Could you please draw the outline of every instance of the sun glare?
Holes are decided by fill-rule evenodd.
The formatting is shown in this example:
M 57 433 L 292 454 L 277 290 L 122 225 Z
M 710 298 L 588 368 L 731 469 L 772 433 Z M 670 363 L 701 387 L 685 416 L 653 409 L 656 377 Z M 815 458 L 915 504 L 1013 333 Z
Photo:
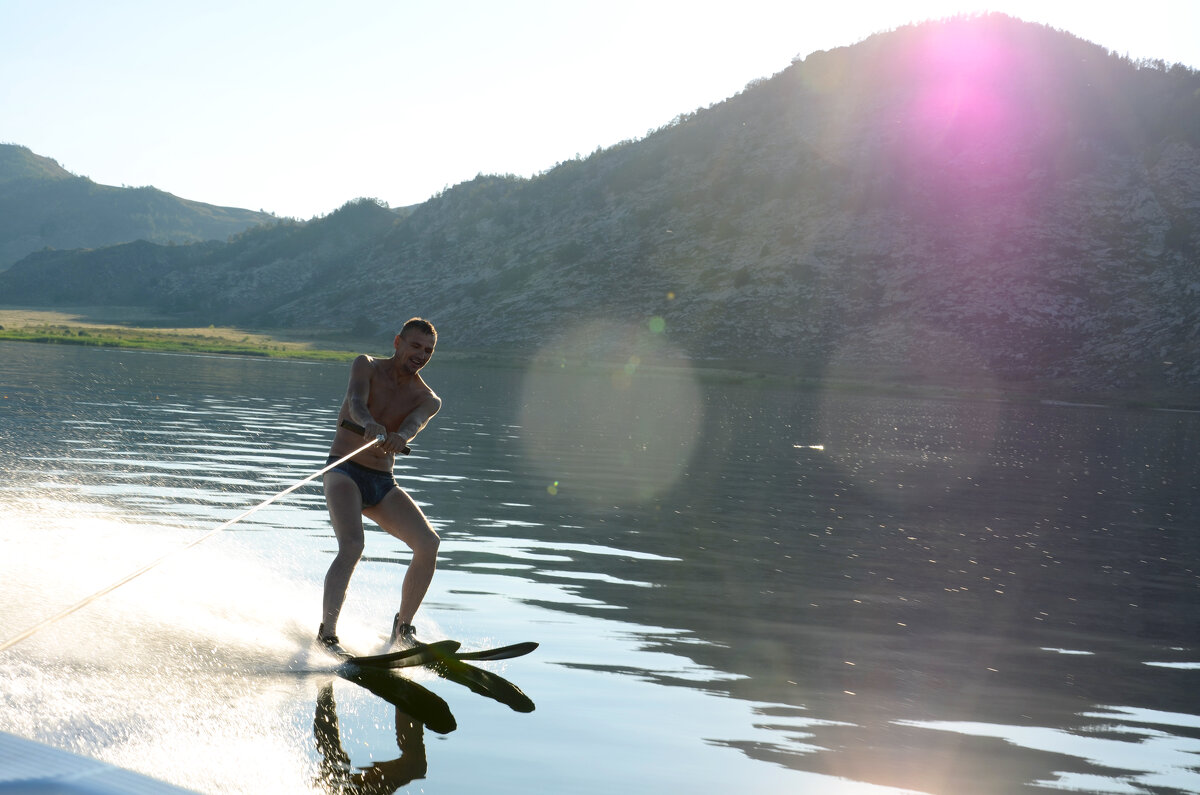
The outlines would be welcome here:
M 914 85 L 922 87 L 907 109 L 909 147 L 917 151 L 936 150 L 941 153 L 1014 144 L 1020 136 L 1022 119 L 1028 117 L 1032 98 L 1014 93 L 1011 87 L 1022 85 L 1026 70 L 1022 53 L 1007 44 L 1003 38 L 977 26 L 951 25 L 943 29 L 933 29 L 921 37 L 919 48 L 911 53 Z

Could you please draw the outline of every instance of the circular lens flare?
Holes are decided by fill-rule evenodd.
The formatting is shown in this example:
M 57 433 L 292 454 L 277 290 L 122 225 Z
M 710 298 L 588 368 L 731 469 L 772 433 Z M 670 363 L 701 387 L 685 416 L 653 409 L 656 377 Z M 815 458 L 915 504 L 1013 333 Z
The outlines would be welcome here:
M 648 500 L 666 490 L 680 477 L 695 447 L 703 418 L 701 393 L 691 368 L 683 354 L 645 324 L 602 322 L 582 324 L 544 347 L 524 378 L 521 421 L 525 450 L 560 495 L 559 481 L 572 483 L 571 496 L 611 504 L 627 499 Z

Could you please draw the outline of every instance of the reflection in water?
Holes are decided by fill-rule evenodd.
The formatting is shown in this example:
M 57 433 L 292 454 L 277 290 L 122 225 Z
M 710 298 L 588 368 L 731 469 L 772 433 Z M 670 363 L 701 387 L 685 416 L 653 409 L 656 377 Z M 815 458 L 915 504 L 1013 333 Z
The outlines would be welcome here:
M 332 682 L 325 684 L 319 691 L 313 727 L 317 748 L 321 756 L 319 781 L 328 791 L 338 793 L 391 793 L 414 780 L 425 777 L 428 767 L 424 739 L 424 727 L 429 726 L 433 731 L 444 734 L 454 730 L 457 725 L 445 701 L 425 688 L 391 671 L 343 666 L 338 670 L 342 676 L 377 695 L 395 707 L 395 735 L 400 754 L 396 759 L 376 760 L 355 772 L 342 745 Z
M 457 723 L 446 702 L 428 689 L 391 670 L 347 665 L 338 666 L 338 675 L 383 699 L 395 708 L 396 741 L 401 755 L 395 759 L 381 760 L 374 758 L 370 765 L 354 770 L 349 756 L 343 748 L 332 682 L 328 682 L 319 689 L 313 728 L 316 744 L 321 757 L 318 780 L 322 787 L 331 793 L 392 793 L 414 780 L 426 776 L 428 766 L 423 731 L 426 727 L 439 734 L 446 734 L 457 729 Z M 516 685 L 493 673 L 459 661 L 446 659 L 431 667 L 442 678 L 464 685 L 476 693 L 493 699 L 519 712 L 533 712 L 535 704 Z M 372 757 L 378 757 L 381 753 L 373 748 Z
M 452 701 L 461 730 L 447 737 L 421 786 L 431 791 L 692 791 L 1005 793 L 1047 787 L 1089 792 L 1196 792 L 1200 597 L 1200 415 L 840 395 L 686 380 L 700 442 L 673 430 L 644 452 L 615 442 L 601 450 L 531 420 L 528 407 L 558 396 L 605 396 L 593 380 L 542 370 L 535 376 L 443 365 L 439 425 L 397 472 L 416 500 L 438 503 L 442 551 L 426 637 L 454 636 L 471 649 L 533 636 L 543 647 L 520 663 L 521 678 L 538 696 L 538 710 L 521 716 L 523 692 L 496 685 L 494 663 L 468 671 L 457 683 L 492 696 Z M 17 629 L 276 492 L 321 465 L 344 382 L 342 368 L 42 348 L 0 344 L 4 389 L 0 433 L 10 455 L 0 462 L 0 621 Z M 177 564 L 0 657 L 0 727 L 149 772 L 175 765 L 174 782 L 208 791 L 304 792 L 322 764 L 307 726 L 313 707 L 306 657 L 324 566 L 333 550 L 317 489 L 271 508 Z M 375 648 L 386 634 L 406 549 L 374 532 L 342 633 L 353 648 Z M 374 748 L 394 746 L 392 703 L 352 686 L 337 693 L 346 744 L 360 736 Z M 422 670 L 413 683 L 440 697 L 456 681 Z M 619 389 L 663 394 L 636 366 Z M 271 770 L 252 782 L 230 781 L 219 758 L 240 770 Z
M 426 688 L 391 670 L 366 667 L 340 666 L 337 670 L 339 675 L 381 698 L 396 708 L 399 712 L 416 719 L 421 724 L 440 734 L 446 734 L 457 729 L 457 723 L 446 702 Z
M 342 745 L 332 682 L 320 688 L 313 725 L 313 731 L 321 758 L 318 781 L 323 788 L 332 793 L 353 793 L 363 795 L 390 795 L 414 780 L 424 778 L 427 771 L 427 763 L 423 724 L 396 708 L 395 735 L 400 754 L 398 758 L 385 761 L 373 761 L 370 766 L 355 771 Z
M 453 659 L 445 659 L 430 667 L 438 676 L 465 686 L 476 693 L 493 699 L 508 706 L 516 712 L 526 713 L 534 711 L 535 706 L 532 700 L 517 686 L 494 673 Z

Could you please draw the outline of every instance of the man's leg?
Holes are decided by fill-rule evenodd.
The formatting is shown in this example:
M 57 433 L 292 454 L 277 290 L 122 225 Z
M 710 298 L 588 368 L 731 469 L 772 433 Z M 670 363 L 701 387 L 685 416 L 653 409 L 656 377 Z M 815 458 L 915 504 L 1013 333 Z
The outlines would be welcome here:
M 410 624 L 427 592 L 435 570 L 440 538 L 421 510 L 406 492 L 398 488 L 390 491 L 379 504 L 365 510 L 364 514 L 393 536 L 404 542 L 412 551 L 412 557 L 402 584 L 400 608 L 398 614 L 400 622 Z
M 335 471 L 329 471 L 323 477 L 325 497 L 330 518 L 338 543 L 338 551 L 327 572 L 324 583 L 323 612 L 322 624 L 324 637 L 335 636 L 337 623 L 345 598 L 350 579 L 364 550 L 364 534 L 362 522 L 362 498 L 358 487 L 348 475 Z

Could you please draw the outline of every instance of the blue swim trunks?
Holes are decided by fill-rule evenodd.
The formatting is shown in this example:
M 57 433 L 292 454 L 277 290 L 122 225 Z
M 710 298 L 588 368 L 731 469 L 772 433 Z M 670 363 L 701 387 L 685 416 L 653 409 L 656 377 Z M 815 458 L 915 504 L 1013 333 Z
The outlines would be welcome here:
M 392 473 L 367 467 L 352 461 L 346 461 L 331 470 L 340 472 L 351 478 L 357 486 L 361 494 L 363 507 L 368 508 L 380 503 L 393 488 L 399 488 Z M 341 456 L 332 456 L 327 457 L 327 465 L 337 461 Z

